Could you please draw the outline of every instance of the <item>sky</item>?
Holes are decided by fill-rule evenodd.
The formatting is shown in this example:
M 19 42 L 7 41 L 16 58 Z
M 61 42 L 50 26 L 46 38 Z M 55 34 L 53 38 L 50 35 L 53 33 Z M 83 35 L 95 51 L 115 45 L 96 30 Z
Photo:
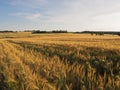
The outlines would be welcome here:
M 0 30 L 58 30 L 63 29 L 61 30 L 76 31 L 101 31 L 120 31 L 120 0 L 0 0 Z

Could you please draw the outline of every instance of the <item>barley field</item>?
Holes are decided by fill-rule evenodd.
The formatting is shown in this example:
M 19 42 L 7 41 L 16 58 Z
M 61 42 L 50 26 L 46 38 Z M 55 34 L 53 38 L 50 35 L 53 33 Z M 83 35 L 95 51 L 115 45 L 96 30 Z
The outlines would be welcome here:
M 120 36 L 114 35 L 102 35 L 104 36 L 85 34 L 74 34 L 70 33 L 64 34 L 32 34 L 29 32 L 17 32 L 13 33 L 0 33 L 0 90 L 120 90 Z

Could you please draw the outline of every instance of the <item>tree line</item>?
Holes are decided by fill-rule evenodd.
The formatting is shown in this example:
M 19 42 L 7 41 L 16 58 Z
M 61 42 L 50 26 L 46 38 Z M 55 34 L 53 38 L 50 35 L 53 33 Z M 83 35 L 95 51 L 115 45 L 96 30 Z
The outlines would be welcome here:
M 0 31 L 0 33 L 13 33 L 15 31 L 10 30 L 12 31 L 6 30 L 2 31 Z
M 42 33 L 68 33 L 67 30 L 57 30 L 49 31 L 45 31 L 35 30 L 31 32 L 34 34 L 39 33 L 37 34 Z
M 100 35 L 109 34 L 116 35 L 120 36 L 120 32 L 116 32 L 110 31 L 112 32 L 106 31 L 85 31 L 81 32 L 74 32 L 77 33 L 89 34 L 94 35 Z

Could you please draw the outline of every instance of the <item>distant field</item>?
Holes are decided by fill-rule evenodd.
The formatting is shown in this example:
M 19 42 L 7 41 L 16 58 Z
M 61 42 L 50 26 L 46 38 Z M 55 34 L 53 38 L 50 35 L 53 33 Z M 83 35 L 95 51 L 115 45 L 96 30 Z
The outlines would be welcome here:
M 0 33 L 0 90 L 120 90 L 120 36 L 114 35 L 106 35 L 98 36 L 100 35 L 80 34 L 74 34 L 70 33 L 64 34 L 32 34 L 29 32 L 16 32 L 14 33 Z

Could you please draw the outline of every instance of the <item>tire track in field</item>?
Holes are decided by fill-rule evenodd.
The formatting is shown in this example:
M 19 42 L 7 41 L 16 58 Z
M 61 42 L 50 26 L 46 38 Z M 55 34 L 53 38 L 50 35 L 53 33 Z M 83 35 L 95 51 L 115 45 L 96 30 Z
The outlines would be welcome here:
M 78 52 L 77 48 L 70 46 L 62 45 L 58 45 L 54 44 L 56 45 L 52 44 L 48 45 L 47 44 L 45 45 L 41 45 L 27 42 L 23 42 L 11 41 L 11 40 L 8 42 L 16 44 L 27 50 L 32 50 L 38 54 L 42 54 L 45 58 L 51 58 L 55 56 L 59 57 L 61 61 L 66 62 L 66 59 L 68 63 L 69 61 L 71 64 L 75 62 L 76 61 L 81 62 L 79 63 L 84 63 L 85 60 L 78 55 L 79 56 L 74 55 Z
M 118 50 L 113 50 L 100 48 L 92 47 L 79 46 L 78 48 L 70 46 L 61 45 L 57 45 L 56 43 L 56 45 L 52 44 L 49 45 L 37 44 L 32 43 L 28 42 L 24 42 L 10 41 L 8 42 L 16 44 L 29 51 L 30 50 L 32 50 L 38 54 L 41 54 L 45 56 L 46 57 L 52 57 L 57 56 L 61 59 L 59 60 L 64 60 L 62 61 L 66 60 L 70 62 L 71 63 L 75 63 L 73 62 L 77 61 L 82 64 L 82 63 L 84 64 L 87 59 L 87 61 L 90 60 L 88 61 L 96 59 L 102 60 L 100 59 L 110 60 L 114 61 L 115 57 L 117 59 L 119 59 L 120 55 L 120 51 Z
M 30 85 L 33 85 L 37 87 L 38 86 L 34 85 L 35 83 L 38 79 L 38 75 L 35 73 L 31 73 L 33 72 L 32 67 L 31 69 L 29 65 L 30 61 L 28 64 L 28 66 L 25 62 L 25 59 L 26 59 L 24 54 L 24 50 L 22 51 L 23 50 L 19 51 L 19 50 L 15 48 L 19 46 L 17 46 L 6 41 L 0 43 L 1 45 L 0 50 L 1 48 L 2 54 L 3 57 L 4 55 L 3 61 L 1 57 L 1 59 L 5 64 L 5 66 L 2 66 L 6 69 L 2 72 L 7 73 L 4 75 L 7 75 L 8 79 L 13 80 L 15 80 L 15 82 L 19 83 L 20 86 L 19 89 L 21 88 L 21 90 L 25 89 L 23 88 L 27 88 L 29 89 L 33 87 Z M 28 53 L 27 55 L 29 56 Z M 26 63 L 27 62 L 29 61 L 26 61 Z M 25 53 L 27 53 L 26 51 Z M 14 76 L 11 76 L 12 75 Z
M 42 71 L 45 68 L 41 66 L 47 63 L 43 56 L 42 55 L 37 53 L 32 50 L 26 50 L 24 49 L 20 46 L 14 43 L 11 43 L 7 41 L 5 41 L 3 45 L 5 49 L 6 50 L 4 50 L 9 59 L 10 65 L 10 66 L 15 67 L 14 70 L 14 72 L 13 73 L 18 75 L 17 78 L 18 76 L 20 80 L 23 80 L 22 82 L 20 81 L 20 83 L 24 85 L 21 85 L 25 88 L 30 88 L 30 89 L 35 87 L 40 89 L 41 90 L 45 90 L 43 89 L 45 85 L 47 89 L 48 87 L 49 89 L 50 90 L 54 90 L 54 87 L 50 85 L 52 84 L 48 83 L 47 79 L 41 76 L 45 76 L 41 73 L 40 75 L 40 66 Z M 19 81 L 18 79 L 17 81 Z M 33 88 L 32 90 L 34 90 Z

